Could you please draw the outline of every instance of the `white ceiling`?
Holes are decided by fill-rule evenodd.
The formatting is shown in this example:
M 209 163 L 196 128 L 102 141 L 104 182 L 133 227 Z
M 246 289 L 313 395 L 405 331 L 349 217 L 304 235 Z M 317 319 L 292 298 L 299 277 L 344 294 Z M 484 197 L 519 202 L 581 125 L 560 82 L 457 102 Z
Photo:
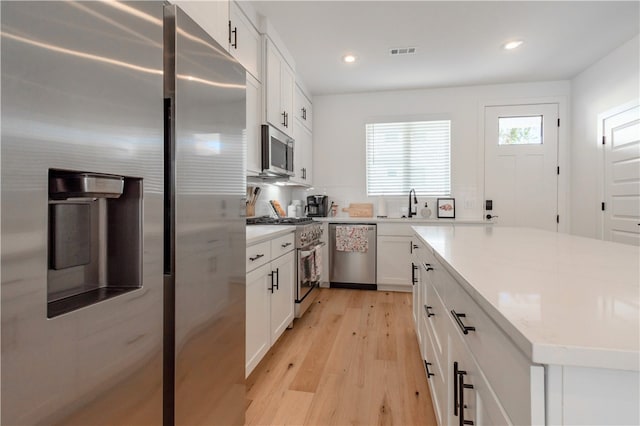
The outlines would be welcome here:
M 640 32 L 640 1 L 619 2 L 605 1 L 530 2 L 518 1 L 489 2 L 479 1 L 258 1 L 252 2 L 257 12 L 267 17 L 281 37 L 296 62 L 296 70 L 313 95 L 370 91 L 569 79 Z M 417 54 L 391 57 L 388 49 L 404 46 L 417 47 Z M 514 39 L 522 39 L 526 43 L 515 51 L 504 51 L 501 44 Z M 355 64 L 344 64 L 341 59 L 348 52 L 359 57 Z

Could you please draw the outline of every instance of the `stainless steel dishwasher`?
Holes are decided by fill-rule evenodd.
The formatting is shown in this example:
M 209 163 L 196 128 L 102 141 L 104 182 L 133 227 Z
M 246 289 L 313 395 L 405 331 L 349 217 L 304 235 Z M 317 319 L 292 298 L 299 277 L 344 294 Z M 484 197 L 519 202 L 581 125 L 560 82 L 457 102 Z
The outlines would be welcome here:
M 351 288 L 377 290 L 376 269 L 377 254 L 376 247 L 377 230 L 376 224 L 364 223 L 329 223 L 329 279 L 331 287 L 340 288 Z

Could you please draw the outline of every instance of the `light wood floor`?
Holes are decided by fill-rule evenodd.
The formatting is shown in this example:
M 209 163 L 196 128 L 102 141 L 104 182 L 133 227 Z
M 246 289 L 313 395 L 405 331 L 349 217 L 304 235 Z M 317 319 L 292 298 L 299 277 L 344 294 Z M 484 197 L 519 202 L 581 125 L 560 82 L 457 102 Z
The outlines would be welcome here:
M 294 328 L 286 331 L 247 379 L 246 425 L 436 425 L 434 414 L 412 321 L 411 293 L 336 289 L 320 289 L 315 302 L 301 319 L 295 321 Z

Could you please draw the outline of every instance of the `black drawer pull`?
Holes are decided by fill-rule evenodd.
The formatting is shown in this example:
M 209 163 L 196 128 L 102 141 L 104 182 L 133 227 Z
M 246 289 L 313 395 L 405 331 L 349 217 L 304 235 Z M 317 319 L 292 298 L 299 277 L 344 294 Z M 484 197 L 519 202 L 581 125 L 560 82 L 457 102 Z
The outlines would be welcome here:
M 271 275 L 276 274 L 276 281 L 275 286 L 272 284 L 273 285 L 271 286 L 276 288 L 274 289 L 279 290 L 279 268 L 276 268 L 276 271 L 273 271 Z
M 426 271 L 429 272 L 427 271 L 431 271 L 434 269 L 431 266 L 431 264 L 425 263 L 423 264 Z
M 429 366 L 433 364 L 431 363 L 430 363 L 425 360 L 424 362 L 427 375 L 427 379 L 428 379 L 433 376 L 435 376 L 435 374 L 430 372 L 429 370 Z
M 456 313 L 455 310 L 451 310 L 451 313 L 464 334 L 467 335 L 469 331 L 476 331 L 475 327 L 471 326 L 467 326 L 463 324 L 461 318 L 466 318 L 466 314 L 462 313 Z
M 430 309 L 432 309 L 432 306 L 430 306 L 424 305 L 424 308 L 427 315 L 427 317 L 435 316 L 435 314 L 431 312 L 430 313 Z
M 271 277 L 271 287 L 268 288 L 269 292 L 270 291 L 273 295 L 275 286 L 274 283 L 274 279 L 275 271 L 273 271 L 267 275 L 270 277 Z
M 418 268 L 412 261 L 412 285 L 414 285 L 416 284 L 418 280 L 415 273 Z
M 254 261 L 263 257 L 264 257 L 264 254 L 257 254 L 257 255 L 253 257 L 249 257 L 250 260 L 253 261 Z
M 281 245 L 282 248 L 285 248 L 293 244 L 291 242 L 287 242 L 287 243 Z
M 459 381 L 458 386 L 459 393 L 460 411 L 459 424 L 460 426 L 467 425 L 474 425 L 473 421 L 464 419 L 464 408 L 466 408 L 464 401 L 464 389 L 474 389 L 473 385 L 464 383 L 464 376 L 467 372 L 459 371 L 458 380 Z
M 454 396 L 454 405 L 453 403 L 454 411 L 454 416 L 458 416 L 459 403 L 458 398 L 459 398 L 458 385 L 458 376 L 462 374 L 466 374 L 466 371 L 460 370 L 458 368 L 458 363 L 456 360 L 453 364 L 453 376 L 454 390 L 453 389 Z

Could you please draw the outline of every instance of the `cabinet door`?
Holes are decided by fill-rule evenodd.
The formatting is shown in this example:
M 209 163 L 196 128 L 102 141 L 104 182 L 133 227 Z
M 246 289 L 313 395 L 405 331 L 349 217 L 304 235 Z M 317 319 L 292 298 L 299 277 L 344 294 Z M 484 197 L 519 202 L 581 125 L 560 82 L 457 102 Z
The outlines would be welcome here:
M 268 39 L 266 42 L 266 75 L 264 80 L 266 80 L 265 92 L 266 100 L 266 114 L 267 122 L 284 132 L 285 130 L 284 111 L 281 107 L 281 70 L 282 60 L 274 45 Z
M 295 252 L 290 252 L 271 262 L 271 270 L 274 274 L 273 279 L 275 286 L 272 293 L 270 292 L 271 305 L 270 326 L 271 344 L 274 344 L 279 337 L 293 320 L 294 316 L 294 295 L 295 273 Z
M 449 333 L 450 337 L 449 346 L 449 367 L 445 373 L 448 375 L 451 381 L 448 387 L 450 393 L 449 398 L 450 404 L 448 424 L 463 424 L 463 421 L 473 421 L 477 426 L 476 399 L 476 392 L 475 385 L 478 375 L 478 371 L 475 367 L 470 355 L 462 339 L 457 331 L 453 331 Z
M 247 74 L 246 89 L 246 139 L 247 161 L 246 170 L 253 173 L 258 173 L 262 172 L 261 159 L 261 85 L 253 76 Z
M 378 236 L 377 241 L 378 245 L 377 250 L 377 282 L 378 286 L 397 286 L 399 290 L 403 289 L 410 292 L 411 280 L 411 250 L 410 252 L 411 237 L 403 236 Z
M 269 312 L 270 294 L 268 289 L 270 285 L 270 265 L 267 264 L 247 274 L 246 279 L 246 331 L 245 372 L 247 377 L 266 353 L 270 347 Z
M 294 108 L 295 112 L 295 116 L 300 120 L 303 125 L 311 131 L 312 129 L 312 106 L 311 102 L 297 84 L 295 88 Z
M 229 50 L 229 0 L 204 1 L 182 0 L 175 0 L 171 2 L 175 4 L 185 12 L 227 51 Z
M 260 62 L 261 41 L 260 35 L 249 20 L 242 11 L 235 1 L 230 3 L 230 30 L 229 51 L 245 68 L 249 72 L 259 81 L 261 81 Z
M 313 167 L 313 152 L 312 137 L 312 133 L 308 128 L 304 128 L 302 132 L 303 136 L 303 140 L 302 142 L 303 146 L 302 157 L 304 172 L 303 178 L 305 185 L 311 186 L 313 183 L 312 175 Z
M 309 130 L 305 128 L 300 120 L 296 118 L 293 123 L 293 136 L 295 141 L 294 158 L 294 170 L 295 176 L 291 177 L 290 181 L 306 186 L 312 184 L 311 175 L 312 164 L 311 166 L 312 157 L 311 134 Z
M 293 71 L 286 62 L 282 58 L 280 70 L 281 80 L 281 100 L 280 104 L 281 108 L 286 114 L 283 132 L 291 137 L 293 133 L 293 123 L 295 120 L 295 115 L 293 106 L 294 102 L 294 91 L 295 79 Z

